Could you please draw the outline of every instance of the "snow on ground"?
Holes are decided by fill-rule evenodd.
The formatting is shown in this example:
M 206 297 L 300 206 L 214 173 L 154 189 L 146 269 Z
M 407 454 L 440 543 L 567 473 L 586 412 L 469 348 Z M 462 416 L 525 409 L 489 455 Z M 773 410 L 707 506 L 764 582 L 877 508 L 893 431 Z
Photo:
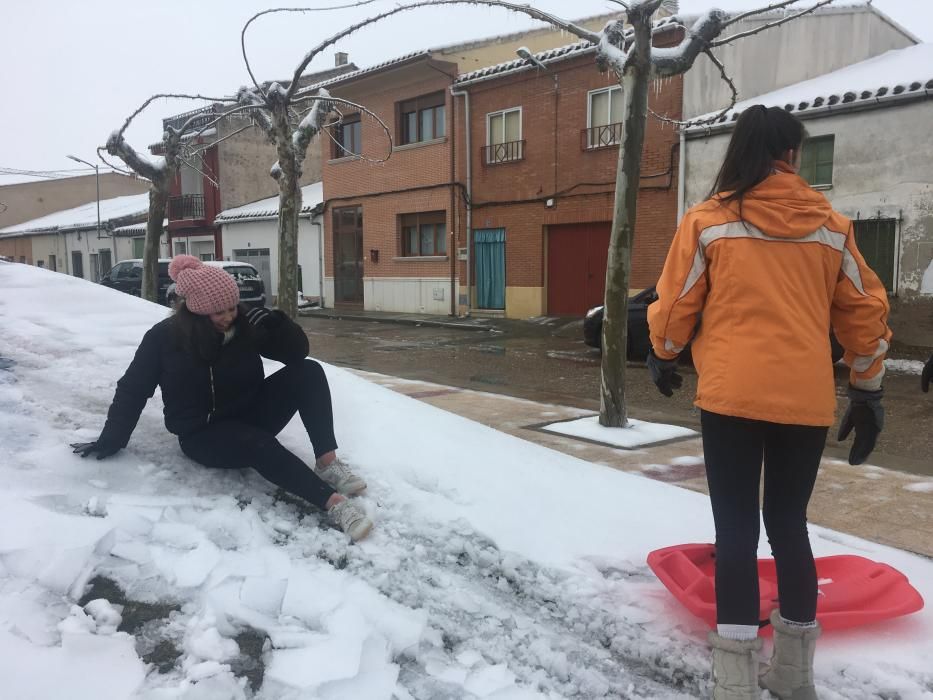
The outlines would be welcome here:
M 599 425 L 598 416 L 587 416 L 578 419 L 553 423 L 543 427 L 545 431 L 584 439 L 625 449 L 631 449 L 678 439 L 697 437 L 696 431 L 684 427 L 646 422 L 629 418 L 627 427 L 623 429 L 610 428 Z
M 312 509 L 283 498 L 253 472 L 213 471 L 190 462 L 163 428 L 158 391 L 144 412 L 128 449 L 105 461 L 75 458 L 67 443 L 96 437 L 114 388 L 144 331 L 167 313 L 164 309 L 85 281 L 21 265 L 0 263 L 0 449 L 0 670 L 6 698 L 185 700 L 335 698 L 497 698 L 696 698 L 707 692 L 708 662 L 703 625 L 674 602 L 643 563 L 649 550 L 681 542 L 712 540 L 708 501 L 701 495 L 582 461 L 482 426 L 328 366 L 342 455 L 370 482 L 364 504 L 378 523 L 370 538 L 354 546 Z M 824 637 L 818 654 L 817 683 L 824 699 L 933 697 L 933 613 L 927 610 L 911 617 Z M 888 562 L 905 572 L 928 600 L 933 596 L 933 562 L 825 529 L 812 528 L 817 554 L 855 553 Z M 282 431 L 281 441 L 310 459 L 312 452 L 297 420 Z
M 906 374 L 913 374 L 920 375 L 923 370 L 925 362 L 917 360 L 895 359 L 886 359 L 885 364 L 886 370 Z

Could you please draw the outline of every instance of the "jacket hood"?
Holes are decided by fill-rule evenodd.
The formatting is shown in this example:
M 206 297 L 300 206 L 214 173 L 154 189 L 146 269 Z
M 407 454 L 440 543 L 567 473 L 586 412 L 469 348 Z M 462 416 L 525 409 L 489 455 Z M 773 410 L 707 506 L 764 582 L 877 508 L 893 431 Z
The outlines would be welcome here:
M 770 236 L 785 238 L 799 238 L 809 235 L 824 225 L 833 213 L 831 205 L 823 194 L 815 190 L 785 163 L 776 161 L 775 172 L 746 194 L 741 204 L 741 218 Z M 739 208 L 738 202 L 730 202 L 727 206 L 738 214 Z

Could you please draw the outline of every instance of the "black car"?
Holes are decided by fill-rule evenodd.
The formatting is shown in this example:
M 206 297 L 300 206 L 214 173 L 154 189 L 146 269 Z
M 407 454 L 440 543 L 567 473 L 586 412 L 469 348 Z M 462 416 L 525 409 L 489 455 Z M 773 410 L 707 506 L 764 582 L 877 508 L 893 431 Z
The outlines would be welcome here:
M 142 269 L 143 259 L 129 259 L 120 262 L 113 266 L 109 272 L 100 280 L 100 284 L 136 296 L 141 296 Z M 172 282 L 168 274 L 169 259 L 158 259 L 158 303 L 167 304 L 167 291 Z
M 651 348 L 647 319 L 647 307 L 659 298 L 654 285 L 629 298 L 628 311 L 628 328 L 627 359 L 631 361 L 644 361 Z M 602 350 L 602 328 L 604 312 L 604 306 L 598 306 L 589 310 L 584 319 L 583 330 L 585 345 Z M 830 333 L 831 355 L 834 364 L 842 358 L 844 350 L 831 330 Z M 690 360 L 690 348 L 688 344 L 681 355 L 682 359 Z

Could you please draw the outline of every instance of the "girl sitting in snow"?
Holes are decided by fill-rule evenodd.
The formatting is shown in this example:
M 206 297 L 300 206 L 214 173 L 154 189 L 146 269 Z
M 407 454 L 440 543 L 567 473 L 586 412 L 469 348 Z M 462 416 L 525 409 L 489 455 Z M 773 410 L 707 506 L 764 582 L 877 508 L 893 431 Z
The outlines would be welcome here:
M 205 466 L 220 468 L 254 468 L 269 481 L 323 509 L 355 541 L 367 536 L 373 524 L 361 506 L 345 497 L 364 491 L 366 484 L 337 459 L 330 391 L 322 366 L 306 357 L 310 348 L 304 331 L 283 312 L 239 306 L 239 290 L 233 277 L 220 268 L 205 266 L 194 256 L 184 255 L 174 257 L 168 269 L 181 299 L 174 314 L 151 328 L 145 335 L 127 371 L 119 381 L 103 430 L 96 442 L 73 444 L 75 454 L 103 459 L 125 447 L 145 405 L 159 384 L 162 392 L 166 428 L 178 437 L 183 453 Z M 314 449 L 316 464 L 313 470 L 275 438 L 298 411 Z M 262 356 L 283 363 L 285 367 L 264 378 Z

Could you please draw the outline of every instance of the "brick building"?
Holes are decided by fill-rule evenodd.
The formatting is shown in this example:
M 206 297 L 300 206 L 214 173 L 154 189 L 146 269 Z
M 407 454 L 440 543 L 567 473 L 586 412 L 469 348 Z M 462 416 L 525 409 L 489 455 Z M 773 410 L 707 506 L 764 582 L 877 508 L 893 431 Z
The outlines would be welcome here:
M 563 223 L 587 224 L 610 219 L 616 147 L 581 149 L 581 130 L 587 126 L 588 91 L 610 87 L 610 80 L 595 69 L 593 46 L 558 47 L 567 39 L 554 30 L 542 30 L 410 54 L 324 83 L 331 94 L 365 106 L 381 119 L 392 138 L 392 156 L 381 164 L 390 145 L 382 125 L 370 116 L 347 114 L 331 140 L 322 139 L 325 216 L 325 298 L 339 306 L 359 306 L 371 310 L 456 314 L 480 307 L 519 318 L 545 312 L 545 225 Z M 476 268 L 475 246 L 479 246 L 481 261 L 503 236 L 506 263 L 495 299 L 467 294 L 467 270 Z M 677 138 L 669 128 L 663 138 L 651 137 L 647 169 L 667 169 L 671 155 L 669 143 Z M 524 61 L 502 63 L 524 45 L 541 51 L 549 72 L 528 71 Z M 463 92 L 475 92 L 481 105 L 470 112 L 469 150 Z M 590 29 L 601 29 L 608 17 L 602 16 L 580 21 Z M 656 99 L 658 108 L 679 115 L 680 93 L 676 92 L 671 109 Z M 490 123 L 501 132 L 501 138 L 488 145 L 485 132 Z M 493 111 L 519 107 L 524 119 L 504 113 L 489 117 Z M 601 170 L 596 186 L 580 186 L 590 180 L 594 166 Z M 610 94 L 596 98 L 608 117 Z M 523 208 L 501 200 L 540 200 Z M 517 145 L 508 136 L 512 128 L 524 129 Z M 597 119 L 601 138 L 615 128 Z M 555 199 L 555 207 L 545 209 L 544 197 Z M 470 225 L 479 231 L 476 238 L 466 235 Z M 664 180 L 665 190 L 677 183 L 669 177 Z M 489 152 L 496 154 L 488 168 L 484 167 Z
M 621 91 L 612 74 L 599 72 L 595 64 L 595 48 L 585 42 L 535 54 L 535 62 L 521 59 L 461 75 L 455 82 L 455 92 L 469 94 L 458 100 L 456 121 L 464 124 L 469 101 L 469 145 L 466 132 L 458 133 L 458 153 L 469 153 L 471 168 L 467 175 L 464 157 L 458 175 L 469 188 L 471 236 L 458 244 L 467 251 L 458 274 L 463 283 L 460 303 L 475 313 L 498 313 L 517 318 L 545 315 L 580 315 L 603 300 L 621 126 Z M 672 127 L 654 119 L 648 119 L 638 203 L 637 233 L 632 265 L 632 289 L 643 288 L 655 283 L 677 223 L 678 134 Z M 682 80 L 679 76 L 659 82 L 650 93 L 649 108 L 678 120 L 682 103 Z M 666 31 L 662 22 L 655 36 L 656 46 L 672 46 L 682 39 L 682 29 L 673 23 Z

